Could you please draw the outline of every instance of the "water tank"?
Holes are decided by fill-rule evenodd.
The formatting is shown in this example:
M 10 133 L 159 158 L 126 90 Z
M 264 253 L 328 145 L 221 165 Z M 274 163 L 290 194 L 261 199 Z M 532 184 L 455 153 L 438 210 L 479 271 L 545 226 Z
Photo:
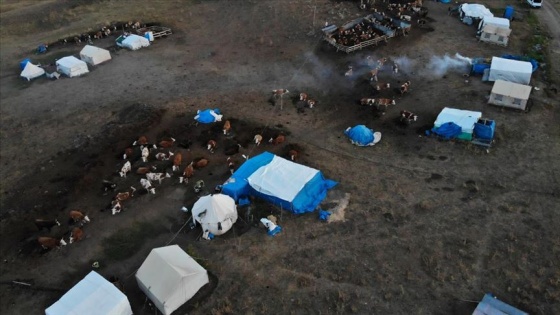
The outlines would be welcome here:
M 155 41 L 154 40 L 153 32 L 149 31 L 150 32 L 146 32 L 144 36 L 146 38 L 151 42 Z
M 503 17 L 508 19 L 511 20 L 513 19 L 514 13 L 514 7 L 510 5 L 509 5 L 507 6 L 506 6 Z

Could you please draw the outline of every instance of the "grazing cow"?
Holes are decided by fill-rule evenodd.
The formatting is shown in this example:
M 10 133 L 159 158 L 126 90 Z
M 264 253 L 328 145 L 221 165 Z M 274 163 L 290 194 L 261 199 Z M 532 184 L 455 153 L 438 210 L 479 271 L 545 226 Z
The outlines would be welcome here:
M 300 101 L 306 101 L 308 97 L 308 96 L 307 94 L 302 92 L 301 94 L 300 92 Z
M 126 178 L 126 174 L 131 171 L 131 165 L 130 161 L 127 161 L 122 167 L 120 171 L 119 170 L 119 175 Z
M 156 170 L 156 167 L 154 166 L 147 166 L 143 167 L 138 167 L 136 171 L 136 174 L 141 175 L 143 175 L 151 172 Z
M 81 211 L 77 210 L 71 210 L 69 213 L 69 215 L 71 219 L 74 223 L 76 223 L 80 222 L 82 225 L 86 223 L 90 222 L 90 220 L 87 214 L 83 214 Z
M 209 153 L 214 153 L 214 151 L 217 146 L 217 144 L 215 140 L 209 140 L 207 144 L 207 150 L 211 152 Z
M 38 243 L 45 249 L 59 248 L 62 246 L 68 245 L 67 244 L 62 237 L 60 240 L 50 237 L 38 237 Z
M 192 161 L 194 162 L 193 166 L 195 167 L 193 168 L 199 169 L 203 168 L 208 165 L 209 161 L 208 160 L 204 158 L 199 158 L 201 159 L 196 160 L 196 162 Z
M 367 105 L 371 106 L 375 104 L 375 99 L 371 98 L 363 98 L 360 100 L 360 104 L 364 106 Z
M 380 68 L 376 68 L 370 71 L 370 81 L 374 81 L 376 82 L 378 81 L 378 77 L 377 77 L 379 69 Z
M 346 71 L 344 75 L 347 76 L 352 76 L 353 72 L 353 68 L 352 66 L 348 66 L 348 70 Z
M 149 192 L 153 194 L 155 194 L 155 189 L 152 185 L 150 181 L 150 180 L 143 178 L 139 180 L 141 181 L 140 182 L 141 186 Z
M 282 134 L 280 134 L 274 138 L 270 138 L 269 141 L 269 143 L 272 143 L 274 145 L 280 144 L 284 142 L 285 140 L 285 136 Z
M 254 137 L 254 138 L 255 143 L 258 147 L 262 141 L 263 138 L 262 135 L 258 134 L 257 133 Z
M 193 162 L 191 162 L 185 169 L 182 175 L 179 179 L 179 183 L 184 183 L 182 182 L 188 183 L 189 178 L 191 178 L 192 177 L 194 173 Z
M 114 215 L 121 212 L 123 209 L 120 201 L 118 200 L 113 200 L 110 205 L 109 207 L 111 210 L 112 215 Z
M 400 88 L 400 93 L 403 94 L 407 93 L 409 89 L 410 83 L 410 81 L 407 81 L 403 83 Z
M 224 150 L 224 154 L 230 156 L 238 153 L 240 148 L 241 148 L 241 144 L 232 144 L 234 145 L 227 146 Z
M 147 173 L 146 176 L 147 179 L 152 182 L 157 180 L 160 185 L 162 181 L 165 178 L 170 178 L 171 176 L 170 174 L 166 173 Z
M 383 112 L 383 116 L 388 106 L 392 105 L 396 105 L 396 103 L 394 99 L 393 99 L 379 98 L 381 99 L 377 99 L 377 103 L 375 105 L 377 109 L 378 110 Z
M 411 112 L 404 110 L 403 109 L 400 113 L 400 120 L 402 123 L 409 124 L 412 122 L 417 121 L 418 116 L 415 114 Z
M 148 160 L 149 155 L 150 153 L 150 149 L 149 151 L 148 147 L 143 147 L 141 153 L 141 157 L 143 162 L 147 162 Z
M 160 140 L 159 146 L 163 148 L 168 148 L 173 146 L 176 141 L 174 138 L 170 137 L 171 138 L 166 138 L 161 141 Z
M 389 89 L 390 87 L 390 83 L 383 83 L 379 84 L 376 84 L 375 86 L 375 90 L 377 91 L 386 90 L 384 89 Z
M 316 101 L 312 99 L 309 99 L 307 102 L 308 105 L 311 110 L 316 104 Z
M 132 157 L 133 153 L 134 153 L 133 148 L 129 147 L 130 148 L 126 148 L 124 153 L 123 156 L 123 160 L 125 160 Z
M 103 190 L 104 192 L 108 192 L 110 190 L 112 191 L 116 189 L 117 185 L 118 184 L 105 180 L 102 181 Z
M 160 161 L 166 161 L 170 159 L 170 157 L 174 155 L 172 152 L 168 151 L 168 153 L 160 152 L 155 155 L 155 158 Z
M 132 145 L 134 146 L 139 145 L 143 145 L 141 146 L 148 145 L 148 140 L 146 136 L 141 136 L 137 139 L 139 140 L 134 141 Z
M 230 158 L 232 157 L 228 157 L 226 161 L 227 161 L 228 166 L 228 170 L 229 169 L 231 174 L 233 175 L 235 167 L 235 162 Z
M 226 120 L 223 126 L 223 131 L 224 135 L 230 134 L 229 133 L 231 129 L 231 124 L 229 120 Z
M 379 69 L 383 67 L 383 65 L 387 62 L 387 58 L 385 57 L 382 58 L 378 60 L 377 61 L 377 68 L 379 68 Z
M 291 160 L 294 161 L 297 159 L 298 155 L 298 151 L 297 151 L 293 149 L 291 150 L 289 150 L 288 154 Z
M 173 162 L 172 170 L 173 172 L 178 171 L 181 165 L 182 161 L 182 154 L 179 152 L 174 155 Z
M 289 90 L 285 89 L 275 89 L 273 90 L 272 91 L 273 95 L 276 96 L 280 96 L 280 97 L 284 95 L 285 94 L 289 93 Z
M 69 239 L 69 243 L 72 244 L 75 240 L 76 242 L 82 240 L 84 237 L 84 233 L 82 229 L 77 227 L 75 227 L 72 231 Z
M 114 198 L 114 200 L 120 201 L 124 201 L 129 199 L 129 198 L 133 197 L 133 195 L 136 190 L 133 186 L 130 186 L 131 190 L 126 192 L 117 193 L 117 194 Z
M 36 226 L 39 230 L 46 229 L 49 231 L 50 231 L 53 226 L 59 226 L 61 225 L 59 221 L 56 219 L 52 220 L 36 219 L 34 222 Z

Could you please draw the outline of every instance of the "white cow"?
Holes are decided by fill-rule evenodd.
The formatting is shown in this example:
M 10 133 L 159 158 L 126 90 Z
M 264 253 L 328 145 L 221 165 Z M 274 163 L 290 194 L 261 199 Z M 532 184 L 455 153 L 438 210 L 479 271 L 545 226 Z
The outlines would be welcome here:
M 123 166 L 119 172 L 120 176 L 126 178 L 126 174 L 131 171 L 131 165 L 130 161 L 127 161 Z
M 170 174 L 166 173 L 147 173 L 146 176 L 147 180 L 151 181 L 149 182 L 158 181 L 159 184 L 161 184 L 161 181 L 165 178 L 170 178 L 171 176 Z
M 149 151 L 148 147 L 143 147 L 141 153 L 141 155 L 143 162 L 147 162 L 148 160 L 148 159 L 150 153 L 150 149 Z
M 153 187 L 152 186 L 151 182 L 147 179 L 142 178 L 140 181 L 141 186 L 149 192 L 153 194 L 155 194 L 155 188 Z

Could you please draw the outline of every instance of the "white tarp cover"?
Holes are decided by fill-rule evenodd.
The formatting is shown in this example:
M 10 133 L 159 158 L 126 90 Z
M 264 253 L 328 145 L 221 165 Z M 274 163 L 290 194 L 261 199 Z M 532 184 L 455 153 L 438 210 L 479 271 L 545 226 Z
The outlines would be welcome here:
M 453 122 L 461 127 L 463 133 L 472 134 L 474 129 L 475 124 L 482 115 L 481 112 L 479 112 L 449 108 L 446 107 L 441 111 L 436 120 L 434 124 L 435 127 L 439 127 L 444 124 L 449 122 Z
M 510 20 L 506 18 L 495 17 L 491 16 L 493 17 L 485 17 L 481 23 L 482 26 L 489 25 L 493 25 L 503 28 L 509 29 L 510 27 Z
M 478 19 L 483 19 L 487 17 L 493 17 L 493 13 L 483 5 L 479 4 L 466 4 L 466 3 L 461 5 L 461 11 L 464 12 L 465 16 L 466 16 Z
M 80 51 L 80 59 L 93 66 L 112 59 L 109 51 L 95 46 L 87 45 Z
M 28 80 L 29 81 L 42 75 L 45 74 L 45 70 L 35 65 L 28 61 L 25 67 L 21 73 L 20 76 Z
M 519 99 L 524 100 L 528 100 L 533 87 L 529 86 L 500 80 L 496 80 L 492 89 L 491 93 Z
M 491 81 L 502 80 L 511 82 L 528 85 L 530 81 L 532 73 L 532 65 L 530 62 L 501 58 L 497 57 L 493 57 L 492 60 L 488 80 Z
M 150 41 L 147 38 L 132 34 L 126 37 L 120 44 L 123 48 L 124 47 L 128 48 L 132 50 L 137 50 L 144 47 L 148 47 L 150 45 Z
M 207 271 L 177 245 L 172 245 L 153 249 L 136 273 L 136 278 L 140 288 L 155 305 L 163 315 L 169 315 L 195 295 L 199 289 L 209 282 Z
M 45 310 L 46 315 L 105 315 L 109 314 L 114 315 L 129 315 L 133 314 L 131 307 L 127 298 L 116 286 L 94 271 L 91 271 L 89 274 L 65 294 L 55 303 Z
M 193 218 L 199 223 L 201 224 L 203 231 L 209 230 L 208 231 L 215 235 L 221 235 L 230 230 L 234 223 L 237 221 L 238 215 L 234 199 L 227 195 L 221 194 L 202 196 L 193 206 L 192 211 Z
M 81 75 L 89 72 L 87 65 L 85 62 L 73 56 L 68 56 L 60 59 L 56 61 L 57 70 L 62 73 L 70 77 L 80 76 Z
M 293 201 L 296 196 L 302 189 L 319 171 L 315 169 L 283 159 L 275 155 L 270 163 L 261 167 L 256 171 L 247 179 L 251 187 L 257 191 L 267 195 L 275 196 L 281 199 L 289 202 Z

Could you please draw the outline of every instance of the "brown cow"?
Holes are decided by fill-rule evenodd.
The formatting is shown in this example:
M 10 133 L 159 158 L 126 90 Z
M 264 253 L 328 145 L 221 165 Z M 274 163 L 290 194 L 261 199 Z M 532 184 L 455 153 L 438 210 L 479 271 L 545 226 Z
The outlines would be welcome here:
M 78 210 L 71 210 L 69 213 L 70 217 L 73 221 L 75 223 L 79 222 L 82 224 L 84 224 L 90 222 L 90 221 L 89 217 L 85 214 Z
M 308 96 L 307 94 L 302 92 L 301 94 L 300 92 L 300 101 L 307 101 Z
M 223 131 L 224 135 L 226 135 L 230 132 L 231 128 L 231 124 L 229 120 L 226 120 L 223 127 Z
M 307 103 L 310 109 L 311 109 L 316 105 L 316 101 L 312 99 L 307 100 Z
M 209 140 L 207 144 L 207 148 L 210 153 L 214 153 L 214 151 L 217 146 L 217 144 L 215 140 Z
M 45 249 L 59 248 L 62 246 L 68 245 L 67 244 L 62 237 L 60 240 L 50 237 L 38 237 L 38 243 Z
M 129 147 L 125 149 L 125 151 L 123 155 L 123 159 L 125 160 L 131 157 L 133 154 L 134 153 L 133 148 Z
M 228 170 L 229 169 L 231 174 L 233 175 L 235 168 L 235 162 L 230 158 L 232 157 L 228 157 L 226 161 L 227 161 L 228 166 Z
M 169 138 L 165 138 L 159 142 L 159 146 L 163 148 L 168 148 L 173 146 L 176 141 L 174 138 L 170 137 Z
M 182 161 L 182 154 L 179 152 L 175 154 L 173 160 L 173 165 L 172 170 L 173 172 L 178 171 L 181 165 Z
M 254 138 L 255 143 L 258 147 L 262 141 L 263 138 L 262 135 L 258 134 L 257 133 L 254 137 Z
M 79 241 L 83 239 L 84 235 L 83 229 L 76 227 L 72 230 L 71 235 L 69 241 L 70 245 L 71 244 L 75 241 Z
M 126 192 L 118 193 L 117 194 L 113 199 L 121 202 L 129 199 L 134 196 L 133 195 L 136 190 L 133 186 L 130 186 L 131 190 Z
M 194 165 L 194 168 L 198 169 L 203 168 L 208 165 L 209 161 L 208 160 L 204 158 L 199 158 L 201 159 L 196 160 L 196 162 L 193 161 Z
M 274 145 L 280 144 L 284 142 L 285 140 L 285 136 L 282 134 L 280 134 L 274 138 L 271 138 L 269 141 L 269 143 L 272 143 Z
M 138 167 L 136 171 L 136 174 L 143 175 L 156 170 L 156 167 L 154 166 L 147 166 L 143 167 Z
M 139 145 L 146 145 L 148 144 L 148 140 L 146 136 L 141 136 L 135 141 L 134 141 L 132 145 L 134 146 Z
M 298 155 L 298 151 L 292 149 L 292 150 L 289 151 L 288 154 L 291 160 L 294 161 L 297 159 Z
M 360 100 L 360 104 L 365 106 L 366 105 L 367 105 L 371 106 L 375 104 L 375 99 L 371 98 L 363 98 Z
M 179 179 L 179 183 L 184 183 L 182 182 L 188 183 L 189 178 L 191 178 L 192 177 L 194 173 L 193 162 L 191 162 L 185 169 L 182 175 Z

